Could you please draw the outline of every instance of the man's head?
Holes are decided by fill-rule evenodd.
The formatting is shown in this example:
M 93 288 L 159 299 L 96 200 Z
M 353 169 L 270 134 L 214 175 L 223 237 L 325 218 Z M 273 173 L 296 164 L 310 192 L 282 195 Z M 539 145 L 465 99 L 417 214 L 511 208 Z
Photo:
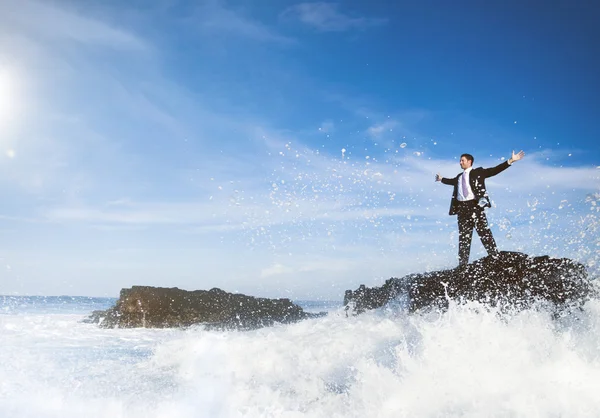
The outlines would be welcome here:
M 460 165 L 463 170 L 468 168 L 473 166 L 474 158 L 472 155 L 468 154 L 462 154 L 460 160 Z

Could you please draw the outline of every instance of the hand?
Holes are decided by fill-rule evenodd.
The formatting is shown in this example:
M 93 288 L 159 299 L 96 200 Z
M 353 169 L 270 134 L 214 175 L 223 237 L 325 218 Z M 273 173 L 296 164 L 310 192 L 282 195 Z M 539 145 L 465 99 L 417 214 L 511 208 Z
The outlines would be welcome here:
M 435 177 L 435 181 L 438 182 L 436 181 L 441 181 L 442 177 L 438 172 Z
M 512 164 L 515 161 L 517 161 L 523 158 L 525 154 L 523 150 L 519 151 L 519 153 L 515 154 L 514 149 L 512 152 L 512 156 L 509 162 Z

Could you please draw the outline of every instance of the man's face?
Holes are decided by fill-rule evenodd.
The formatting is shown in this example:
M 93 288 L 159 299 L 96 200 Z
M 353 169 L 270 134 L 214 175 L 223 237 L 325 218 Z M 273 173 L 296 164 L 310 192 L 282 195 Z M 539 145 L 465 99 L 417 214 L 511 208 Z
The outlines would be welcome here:
M 460 166 L 463 170 L 468 168 L 471 167 L 472 163 L 472 162 L 465 157 L 463 155 L 460 160 Z

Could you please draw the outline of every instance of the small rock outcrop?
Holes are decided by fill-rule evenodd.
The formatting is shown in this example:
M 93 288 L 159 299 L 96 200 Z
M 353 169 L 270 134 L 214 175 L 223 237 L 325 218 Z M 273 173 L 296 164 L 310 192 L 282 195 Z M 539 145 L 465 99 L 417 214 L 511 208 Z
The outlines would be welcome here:
M 487 256 L 463 267 L 446 270 L 406 276 L 402 278 L 391 278 L 380 287 L 369 288 L 362 285 L 355 291 L 346 290 L 344 301 L 347 312 L 358 314 L 366 310 L 379 308 L 393 301 L 403 301 L 410 312 L 431 308 L 447 309 L 450 300 L 465 301 L 478 301 L 493 306 L 509 306 L 524 309 L 539 301 L 549 302 L 558 309 L 573 306 L 580 306 L 591 297 L 597 297 L 597 288 L 588 277 L 585 267 L 581 264 L 567 258 L 557 259 L 546 256 L 532 257 L 522 253 L 501 251 L 496 257 Z
M 104 328 L 132 328 L 139 327 L 158 328 L 185 327 L 197 324 L 202 324 L 209 328 L 249 330 L 272 325 L 276 323 L 288 323 L 323 315 L 304 312 L 302 308 L 287 299 L 269 299 L 229 293 L 219 289 L 188 291 L 175 288 L 164 288 L 144 286 L 134 286 L 130 288 L 122 289 L 119 298 L 114 306 L 105 311 L 94 311 L 85 322 L 97 323 Z

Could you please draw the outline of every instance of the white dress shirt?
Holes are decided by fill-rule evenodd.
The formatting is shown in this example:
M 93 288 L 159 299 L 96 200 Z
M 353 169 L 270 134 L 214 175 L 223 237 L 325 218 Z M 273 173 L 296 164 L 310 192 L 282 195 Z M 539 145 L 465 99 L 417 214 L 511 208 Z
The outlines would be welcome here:
M 459 184 L 458 185 L 458 192 L 457 199 L 460 201 L 464 201 L 476 199 L 470 185 L 470 171 L 472 170 L 472 166 L 463 171 L 462 175 L 458 180 Z M 463 175 L 466 179 L 468 192 L 466 196 L 463 193 L 463 189 L 462 185 L 463 179 Z

